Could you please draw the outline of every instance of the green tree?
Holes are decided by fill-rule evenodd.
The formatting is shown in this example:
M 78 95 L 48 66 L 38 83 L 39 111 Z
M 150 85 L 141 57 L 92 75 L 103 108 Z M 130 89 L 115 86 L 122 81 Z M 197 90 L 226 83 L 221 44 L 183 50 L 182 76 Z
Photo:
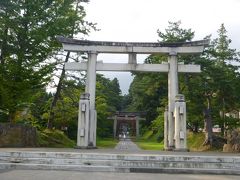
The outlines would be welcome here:
M 162 109 L 162 113 L 163 112 L 167 103 L 167 74 L 159 73 L 134 73 L 135 76 L 129 91 L 132 102 L 130 106 L 131 110 L 143 111 L 147 111 L 147 118 L 146 125 L 149 126 L 153 120 L 157 118 L 159 113 L 158 108 Z M 169 22 L 169 26 L 163 32 L 159 30 L 157 32 L 160 39 L 159 41 L 166 42 L 182 42 L 191 41 L 194 36 L 194 32 L 190 29 L 185 29 L 181 28 L 181 22 L 179 21 L 177 22 Z M 164 62 L 167 62 L 167 55 L 150 55 L 145 61 L 145 63 L 152 64 L 156 64 Z M 192 57 L 186 56 L 179 56 L 180 61 L 183 61 L 187 63 L 194 61 Z M 182 87 L 184 86 L 179 86 Z
M 160 41 L 165 42 L 185 42 L 190 41 L 192 40 L 194 36 L 194 32 L 190 29 L 184 29 L 180 27 L 181 25 L 181 21 L 174 22 L 170 22 L 169 20 L 169 25 L 167 29 L 165 29 L 165 32 L 163 32 L 158 29 L 157 31 L 159 38 L 160 36 Z
M 231 49 L 229 46 L 231 41 L 226 34 L 227 32 L 223 24 L 218 31 L 219 37 L 211 41 L 210 45 L 201 56 L 184 55 L 178 56 L 178 61 L 183 62 L 186 64 L 193 63 L 201 65 L 202 71 L 201 73 L 197 75 L 185 73 L 186 74 L 179 74 L 179 92 L 186 96 L 188 111 L 188 127 L 195 131 L 204 126 L 206 130 L 206 136 L 204 144 L 212 144 L 215 138 L 213 135 L 212 130 L 213 125 L 220 124 L 229 126 L 231 124 L 219 117 L 219 112 L 226 113 L 239 108 L 239 94 L 237 89 L 239 88 L 239 76 L 238 67 L 233 63 L 238 61 L 238 54 L 235 49 Z M 149 74 L 137 73 L 136 72 L 134 80 L 130 88 L 130 95 L 132 102 L 129 106 L 138 110 L 142 109 L 152 113 L 152 115 L 148 121 L 149 122 L 155 119 L 151 127 L 160 123 L 156 122 L 159 121 L 157 109 L 163 112 L 164 108 L 167 104 L 167 79 L 166 75 L 150 73 Z M 170 22 L 168 27 L 165 32 L 157 31 L 161 41 L 168 42 L 182 42 L 191 41 L 194 36 L 194 32 L 190 29 L 183 29 L 180 27 L 181 23 L 177 22 L 174 23 Z M 150 55 L 145 61 L 145 63 L 159 63 L 167 61 L 167 56 L 163 55 Z M 208 35 L 206 39 L 211 38 Z M 148 109 L 149 106 L 151 110 Z
M 121 92 L 118 80 L 115 77 L 113 80 L 109 80 L 109 79 L 104 77 L 103 75 L 97 74 L 96 95 L 96 100 L 97 120 L 97 135 L 101 137 L 111 137 L 113 133 L 113 121 L 108 119 L 111 115 L 117 111 L 120 111 L 122 102 Z
M 55 57 L 57 64 L 61 66 L 61 72 L 59 78 L 58 77 L 59 80 L 56 86 L 56 91 L 52 100 L 50 107 L 49 114 L 50 114 L 48 120 L 47 127 L 51 129 L 53 126 L 53 122 L 55 117 L 54 108 L 55 108 L 60 97 L 61 92 L 63 84 L 63 80 L 64 81 L 66 77 L 65 67 L 65 62 L 66 64 L 69 60 L 70 59 L 76 59 L 74 60 L 78 61 L 78 59 L 82 57 L 80 54 L 78 54 L 74 56 L 69 50 L 63 57 L 62 53 L 59 59 L 59 56 L 55 56 Z M 74 13 L 77 18 L 75 18 L 74 22 L 73 20 L 71 26 L 71 30 L 70 34 L 67 35 L 72 38 L 73 38 L 74 35 L 78 35 L 81 33 L 86 35 L 87 34 L 91 31 L 89 30 L 92 29 L 96 30 L 95 25 L 84 20 L 84 18 L 86 14 L 81 2 L 83 1 L 81 0 L 75 0 L 75 8 Z M 84 2 L 89 2 L 85 0 Z
M 17 111 L 25 108 L 25 104 L 30 102 L 32 96 L 40 89 L 44 87 L 49 83 L 55 64 L 50 61 L 52 57 L 60 47 L 60 44 L 56 41 L 55 36 L 60 34 L 67 36 L 72 33 L 72 24 L 75 23 L 77 29 L 83 33 L 87 33 L 88 29 L 85 27 L 86 23 L 84 20 L 85 13 L 83 9 L 81 14 L 76 13 L 74 8 L 77 1 L 73 0 L 54 0 L 50 1 L 46 0 L 41 1 L 37 0 L 19 0 L 15 1 L 11 0 L 0 1 L 0 107 L 1 111 L 6 112 L 8 116 L 9 121 L 13 122 Z
M 218 38 L 214 39 L 212 43 L 212 47 L 209 52 L 210 53 L 210 57 L 214 62 L 216 69 L 213 78 L 216 83 L 216 90 L 217 88 L 216 96 L 216 100 L 218 108 L 220 113 L 220 120 L 219 122 L 222 128 L 222 132 L 225 132 L 227 123 L 225 120 L 225 116 L 226 112 L 228 112 L 238 108 L 240 104 L 235 100 L 239 99 L 238 91 L 239 77 L 238 67 L 233 64 L 239 62 L 239 58 L 238 54 L 235 49 L 231 49 L 230 46 L 231 41 L 227 35 L 227 31 L 225 28 L 224 24 L 221 24 L 220 28 L 218 31 Z
M 79 102 L 79 98 L 82 93 L 84 93 L 85 85 L 85 77 L 83 77 L 80 82 L 79 79 L 65 79 L 62 84 L 62 89 L 60 93 L 59 99 L 54 110 L 55 117 L 52 126 L 57 129 L 64 130 L 71 139 L 76 139 L 77 129 L 78 116 Z M 97 121 L 97 135 L 101 137 L 111 137 L 113 132 L 113 121 L 108 119 L 111 115 L 117 111 L 121 105 L 121 92 L 118 81 L 119 80 L 115 79 L 111 80 L 107 78 L 100 74 L 97 74 L 96 83 L 96 99 Z M 43 118 L 48 119 L 50 114 L 46 109 Z M 53 96 L 48 102 L 49 105 L 54 97 Z
M 79 103 L 79 99 L 81 94 L 84 93 L 84 85 L 82 81 L 76 80 L 64 80 L 62 83 L 62 90 L 59 97 L 60 97 L 58 101 L 57 102 L 55 109 L 54 107 L 54 111 L 55 117 L 52 126 L 58 129 L 65 131 L 69 138 L 76 140 L 77 130 L 78 117 Z M 46 113 L 48 117 L 50 115 L 47 110 Z M 52 98 L 51 101 L 52 103 Z
M 224 132 L 224 124 L 226 124 L 225 117 L 225 113 L 235 109 L 240 106 L 238 102 L 239 97 L 238 93 L 239 81 L 239 74 L 237 70 L 237 66 L 234 66 L 233 61 L 239 60 L 238 59 L 236 50 L 229 48 L 231 41 L 226 34 L 227 32 L 223 24 L 218 31 L 218 37 L 210 42 L 210 46 L 206 49 L 202 57 L 198 59 L 196 59 L 195 64 L 200 64 L 202 69 L 202 73 L 197 76 L 188 75 L 184 82 L 185 83 L 181 82 L 185 87 L 184 93 L 189 101 L 188 110 L 188 114 L 191 123 L 198 127 L 204 123 L 205 129 L 205 140 L 204 145 L 214 145 L 213 142 L 217 137 L 213 136 L 212 129 L 213 125 L 221 125 Z M 205 121 L 201 122 L 202 117 Z M 202 110 L 203 116 L 200 115 Z

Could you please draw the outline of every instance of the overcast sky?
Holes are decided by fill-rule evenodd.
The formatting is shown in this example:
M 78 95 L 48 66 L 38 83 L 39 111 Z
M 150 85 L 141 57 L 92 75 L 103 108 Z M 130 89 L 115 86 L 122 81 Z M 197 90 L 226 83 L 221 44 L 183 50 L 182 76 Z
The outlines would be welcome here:
M 239 52 L 240 48 L 240 0 L 91 0 L 85 7 L 87 14 L 87 20 L 93 22 L 97 23 L 97 27 L 101 31 L 93 32 L 85 39 L 93 40 L 112 41 L 118 41 L 155 42 L 158 40 L 157 29 L 163 31 L 168 25 L 168 21 L 176 22 L 180 20 L 182 23 L 182 27 L 186 28 L 190 28 L 195 32 L 195 36 L 194 40 L 200 40 L 211 33 L 214 39 L 217 35 L 217 31 L 223 22 L 228 32 L 228 37 L 232 39 L 232 48 L 236 48 Z M 132 78 L 130 73 L 109 73 L 110 72 L 104 74 L 109 78 L 118 77 L 123 94 L 127 93 Z M 97 59 L 106 62 L 127 62 L 127 55 L 100 54 Z M 142 62 L 146 56 L 142 55 L 138 57 L 138 61 Z

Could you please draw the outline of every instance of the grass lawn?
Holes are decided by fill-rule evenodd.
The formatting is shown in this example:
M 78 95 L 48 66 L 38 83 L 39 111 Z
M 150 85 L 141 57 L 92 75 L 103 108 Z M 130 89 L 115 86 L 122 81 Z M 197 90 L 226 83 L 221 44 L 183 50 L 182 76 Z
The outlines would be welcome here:
M 162 150 L 164 149 L 164 145 L 163 142 L 157 142 L 157 134 L 153 134 L 153 131 L 150 130 L 150 131 L 145 132 L 141 138 L 135 141 L 134 141 L 141 149 L 146 150 Z
M 190 151 L 202 151 L 204 150 L 202 145 L 204 141 L 205 137 L 204 133 L 197 133 L 189 132 L 187 135 L 187 145 Z
M 187 141 L 188 147 L 190 151 L 213 151 L 220 152 L 222 151 L 222 147 L 218 148 L 220 147 L 210 147 L 210 145 L 203 145 L 203 143 L 205 139 L 205 134 L 201 132 L 202 133 L 197 133 L 189 132 L 187 138 L 188 138 Z
M 67 137 L 62 131 L 58 130 L 52 130 L 46 129 L 42 131 L 37 131 L 37 142 L 38 146 L 42 147 L 46 147 L 63 148 L 73 148 L 76 144 L 77 143 Z
M 100 148 L 113 148 L 117 145 L 118 141 L 117 139 L 109 138 L 97 138 L 97 142 L 95 143 L 97 143 L 97 147 Z
M 205 137 L 204 133 L 196 133 L 188 132 L 187 137 L 187 145 L 190 151 L 222 151 L 222 149 L 212 148 L 214 147 L 204 146 L 202 145 L 204 141 Z M 141 149 L 148 150 L 164 150 L 164 146 L 163 142 L 158 143 L 156 140 L 156 137 L 154 136 L 149 132 L 147 132 L 140 140 L 136 140 L 135 142 Z
M 139 140 L 134 142 L 142 149 L 145 150 L 163 150 L 164 148 L 164 146 L 162 142 L 159 143 L 155 141 L 143 140 Z

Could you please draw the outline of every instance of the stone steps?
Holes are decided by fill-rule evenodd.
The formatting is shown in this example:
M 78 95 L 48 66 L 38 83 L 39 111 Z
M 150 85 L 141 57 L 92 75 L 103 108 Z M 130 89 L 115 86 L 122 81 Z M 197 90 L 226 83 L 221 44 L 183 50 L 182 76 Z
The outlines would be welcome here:
M 43 158 L 0 158 L 0 162 L 2 163 L 23 164 L 43 164 L 49 165 L 53 164 L 60 165 L 71 165 L 92 166 L 103 166 L 124 167 L 142 167 L 151 168 L 149 167 L 156 168 L 164 168 L 168 167 L 175 168 L 225 168 L 240 168 L 240 165 L 229 162 L 225 162 L 221 163 L 217 162 L 200 162 L 202 161 L 197 162 L 185 161 L 187 162 L 181 161 L 167 161 L 139 160 L 110 160 L 88 159 L 65 159 L 57 158 L 59 159 Z
M 60 164 L 59 165 L 53 164 L 36 164 L 14 163 L 0 163 L 0 169 L 9 169 L 28 170 L 57 170 L 72 171 L 76 171 L 99 172 L 115 172 L 115 170 L 113 167 L 109 166 L 92 166 L 82 165 Z
M 0 169 L 29 169 L 52 170 L 61 170 L 84 171 L 116 172 L 153 172 L 158 173 L 162 172 L 171 173 L 202 173 L 225 174 L 240 174 L 240 156 L 211 156 L 189 155 L 168 155 L 164 154 L 160 155 L 144 154 L 113 154 L 77 152 L 42 152 L 20 151 L 18 152 L 0 152 Z

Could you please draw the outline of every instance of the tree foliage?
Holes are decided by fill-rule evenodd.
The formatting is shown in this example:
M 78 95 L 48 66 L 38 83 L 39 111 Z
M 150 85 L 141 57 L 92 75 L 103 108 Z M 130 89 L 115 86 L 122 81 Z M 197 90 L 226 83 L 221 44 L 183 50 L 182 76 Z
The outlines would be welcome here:
M 117 111 L 121 111 L 121 103 L 122 101 L 121 92 L 118 80 L 115 77 L 112 81 L 106 78 L 102 75 L 98 74 L 97 77 L 96 96 L 96 100 L 97 120 L 97 132 L 98 136 L 105 137 L 111 137 L 113 134 L 113 120 L 108 119 L 111 115 Z
M 72 24 L 75 23 L 76 33 L 80 32 L 85 34 L 89 32 L 88 25 L 92 25 L 84 20 L 85 15 L 86 13 L 81 5 L 77 13 L 75 10 L 75 3 L 80 2 L 75 0 L 40 0 L 4 0 L 0 2 L 0 109 L 8 115 L 9 121 L 13 122 L 16 114 L 17 110 L 25 108 L 25 104 L 30 102 L 32 95 L 49 83 L 55 64 L 51 63 L 49 60 L 56 52 L 60 48 L 60 44 L 56 41 L 55 36 L 60 34 L 67 36 L 72 33 Z
M 179 74 L 179 93 L 186 95 L 188 128 L 197 131 L 200 127 L 203 128 L 205 122 L 206 133 L 211 134 L 213 124 L 214 125 L 221 125 L 230 128 L 230 124 L 235 124 L 231 122 L 228 123 L 225 115 L 221 117 L 220 114 L 224 114 L 233 110 L 239 109 L 240 102 L 239 99 L 240 96 L 238 91 L 240 82 L 239 75 L 238 66 L 234 65 L 239 61 L 239 56 L 235 49 L 231 49 L 230 46 L 231 41 L 227 36 L 227 31 L 222 23 L 218 32 L 218 38 L 211 40 L 209 47 L 207 47 L 201 56 L 185 55 L 178 55 L 178 61 L 187 64 L 195 63 L 201 65 L 202 72 L 199 74 L 188 74 L 190 73 Z M 159 123 L 155 121 L 160 121 L 161 113 L 163 114 L 164 108 L 167 104 L 167 75 L 158 73 L 136 73 L 129 90 L 130 94 L 131 104 L 129 108 L 142 111 L 147 111 L 148 115 L 148 126 L 151 121 L 151 127 Z M 194 37 L 194 32 L 190 29 L 185 29 L 181 28 L 181 22 L 169 22 L 169 25 L 165 32 L 158 31 L 160 41 L 169 42 L 182 42 L 191 41 Z M 164 55 L 150 55 L 144 62 L 152 64 L 166 62 L 168 57 Z M 212 142 L 212 136 L 206 138 L 206 144 Z M 205 37 L 210 39 L 210 36 Z
M 194 32 L 190 29 L 184 29 L 180 27 L 181 23 L 181 21 L 176 21 L 178 22 L 169 22 L 169 24 L 168 28 L 165 29 L 165 32 L 161 32 L 160 30 L 157 30 L 158 36 L 160 37 L 160 41 L 165 42 L 185 42 L 190 41 L 192 40 L 194 36 Z
M 163 112 L 167 103 L 167 86 L 168 80 L 167 74 L 159 73 L 136 73 L 132 84 L 131 85 L 129 90 L 132 102 L 130 108 L 139 111 L 147 111 L 147 125 L 150 125 L 151 121 L 158 117 L 158 109 L 161 108 Z M 158 30 L 158 34 L 161 42 L 183 42 L 190 41 L 194 36 L 194 32 L 190 29 L 184 29 L 180 27 L 181 23 L 180 21 L 178 22 L 169 22 L 169 25 L 165 32 Z M 163 62 L 167 62 L 167 55 L 150 55 L 145 61 L 145 63 L 152 64 L 158 64 Z M 184 60 L 183 57 L 179 57 L 180 61 L 186 60 L 186 58 L 186 56 Z M 188 56 L 187 60 L 189 60 Z

